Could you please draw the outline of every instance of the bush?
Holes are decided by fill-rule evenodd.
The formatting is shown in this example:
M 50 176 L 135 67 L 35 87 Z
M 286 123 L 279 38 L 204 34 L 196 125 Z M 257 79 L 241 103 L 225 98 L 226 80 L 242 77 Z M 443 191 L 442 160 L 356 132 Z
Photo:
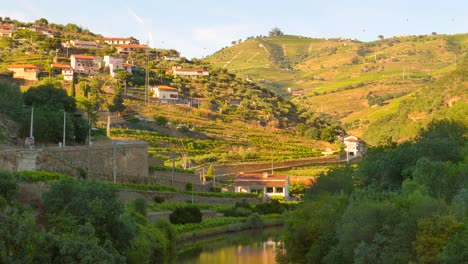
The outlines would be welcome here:
M 263 220 L 258 213 L 252 213 L 247 219 L 245 223 L 245 227 L 254 228 L 258 228 L 263 226 Z
M 186 190 L 188 191 L 192 191 L 193 189 L 193 183 L 191 182 L 187 182 L 186 185 Z
M 210 187 L 210 192 L 220 193 L 221 192 L 221 188 L 219 187 Z
M 9 172 L 4 170 L 0 170 L 0 196 L 1 196 L 6 199 L 4 200 L 10 201 L 13 199 L 16 194 L 17 189 L 16 180 L 12 173 Z
M 154 118 L 157 125 L 162 126 L 166 126 L 168 122 L 168 119 L 164 116 L 155 116 Z
M 280 202 L 276 200 L 272 200 L 272 201 L 267 203 L 263 203 L 256 205 L 255 210 L 257 212 L 260 214 L 281 214 L 285 209 L 285 208 Z
M 164 202 L 165 200 L 166 199 L 162 196 L 158 194 L 156 194 L 153 196 L 153 200 L 154 202 L 159 204 Z
M 196 223 L 200 223 L 202 220 L 202 214 L 199 208 L 197 207 L 187 206 L 189 207 L 182 207 L 176 208 L 170 216 L 170 222 L 173 224 L 179 224 Z

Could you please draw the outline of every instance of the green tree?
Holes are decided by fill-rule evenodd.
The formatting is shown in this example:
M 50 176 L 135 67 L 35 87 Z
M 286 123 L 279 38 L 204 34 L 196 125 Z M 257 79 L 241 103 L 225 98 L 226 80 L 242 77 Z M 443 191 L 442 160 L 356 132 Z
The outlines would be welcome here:
M 271 29 L 269 33 L 269 37 L 282 36 L 283 34 L 283 33 L 278 27 L 274 27 L 276 28 Z
M 208 168 L 204 176 L 204 179 L 208 181 L 213 179 L 214 175 L 214 168 L 212 163 Z

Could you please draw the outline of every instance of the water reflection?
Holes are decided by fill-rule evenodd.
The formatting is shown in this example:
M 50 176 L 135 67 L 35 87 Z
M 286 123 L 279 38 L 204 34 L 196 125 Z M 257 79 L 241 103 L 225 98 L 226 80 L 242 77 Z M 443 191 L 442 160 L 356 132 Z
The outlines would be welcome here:
M 246 231 L 234 233 L 226 234 L 184 245 L 181 245 L 176 261 L 178 263 L 196 264 L 200 263 L 220 263 L 224 264 L 239 263 L 275 263 L 275 249 L 280 246 L 279 239 L 283 228 L 270 228 Z

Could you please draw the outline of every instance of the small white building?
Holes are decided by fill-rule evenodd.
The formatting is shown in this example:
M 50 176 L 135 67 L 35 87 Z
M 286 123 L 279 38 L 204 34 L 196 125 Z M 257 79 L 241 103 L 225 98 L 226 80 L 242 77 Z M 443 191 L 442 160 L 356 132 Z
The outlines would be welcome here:
M 153 97 L 158 99 L 160 102 L 165 103 L 176 103 L 178 100 L 178 89 L 173 87 L 163 85 L 159 85 L 159 86 L 152 87 L 151 90 L 153 93 Z
M 103 61 L 105 65 L 104 66 L 109 68 L 110 75 L 115 78 L 117 76 L 115 72 L 115 70 L 125 70 L 131 73 L 132 73 L 132 69 L 133 65 L 126 63 L 125 63 L 123 58 L 118 57 L 114 57 L 106 55 L 103 60 Z
M 167 61 L 180 61 L 181 58 L 178 56 L 172 56 L 167 55 L 163 56 L 164 60 Z
M 289 175 L 285 174 L 270 174 L 267 172 L 262 173 L 257 173 L 241 174 L 237 175 L 234 184 L 235 188 L 235 192 L 252 193 L 261 193 L 269 197 L 276 196 L 289 197 Z
M 71 66 L 67 64 L 53 63 L 55 64 L 51 64 L 51 67 L 58 69 L 61 69 L 61 73 L 64 78 L 65 81 L 73 81 L 73 70 Z
M 362 157 L 366 150 L 363 144 L 362 140 L 355 136 L 349 136 L 343 137 L 343 143 L 345 144 L 345 148 L 344 150 L 347 156 L 347 160 L 353 159 L 357 157 Z

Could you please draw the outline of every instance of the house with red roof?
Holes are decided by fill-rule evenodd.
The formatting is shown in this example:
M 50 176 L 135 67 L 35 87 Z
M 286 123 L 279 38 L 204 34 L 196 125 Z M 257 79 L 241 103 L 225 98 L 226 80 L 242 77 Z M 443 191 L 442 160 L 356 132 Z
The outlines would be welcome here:
M 65 81 L 73 81 L 73 74 L 74 76 L 73 70 L 71 66 L 67 64 L 55 63 L 51 64 L 51 66 L 55 69 L 60 69 Z
M 157 85 L 159 86 L 152 87 L 151 90 L 153 94 L 153 97 L 158 99 L 161 103 L 176 103 L 178 100 L 178 89 L 176 88 L 164 85 Z
M 28 80 L 38 80 L 38 75 L 40 72 L 39 68 L 34 65 L 30 64 L 23 64 L 19 65 L 11 65 L 7 66 L 8 70 L 13 72 L 13 78 L 23 79 Z
M 149 48 L 145 45 L 131 44 L 124 44 L 122 45 L 117 46 L 117 52 L 121 54 L 128 54 L 132 52 L 139 51 L 137 50 L 144 51 Z
M 93 74 L 97 73 L 99 70 L 96 63 L 96 57 L 87 55 L 83 55 L 73 54 L 75 55 L 71 55 L 70 60 L 71 58 L 71 68 L 72 66 L 74 72 L 76 73 L 80 73 Z
M 13 37 L 13 33 L 16 32 L 16 26 L 13 24 L 0 24 L 0 37 L 4 37 L 5 36 L 9 37 Z
M 285 174 L 269 174 L 267 171 L 262 173 L 254 173 L 238 174 L 234 182 L 235 192 L 254 193 L 261 193 L 268 197 L 277 196 L 289 197 L 289 175 Z

